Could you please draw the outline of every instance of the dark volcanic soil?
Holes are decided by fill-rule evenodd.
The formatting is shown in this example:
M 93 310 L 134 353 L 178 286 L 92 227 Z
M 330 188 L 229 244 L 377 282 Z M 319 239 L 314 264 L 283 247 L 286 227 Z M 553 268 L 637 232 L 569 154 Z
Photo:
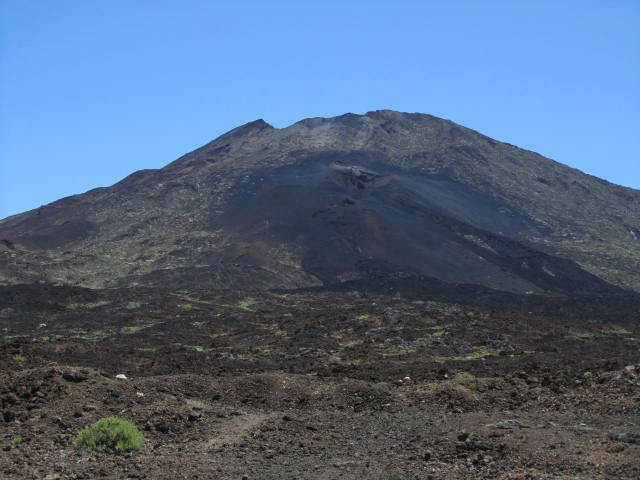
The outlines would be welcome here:
M 344 292 L 305 292 L 246 296 L 231 292 L 136 289 L 95 291 L 62 287 L 25 286 L 0 289 L 0 325 L 3 335 L 0 360 L 0 477 L 11 479 L 173 478 L 198 479 L 251 479 L 640 478 L 640 332 L 637 299 L 601 300 L 610 307 L 595 315 L 552 316 L 567 300 L 532 296 L 528 303 L 487 307 Z M 147 438 L 142 451 L 123 455 L 81 453 L 71 445 L 79 429 L 98 418 L 114 414 L 134 421 Z M 115 379 L 122 372 L 128 380 Z

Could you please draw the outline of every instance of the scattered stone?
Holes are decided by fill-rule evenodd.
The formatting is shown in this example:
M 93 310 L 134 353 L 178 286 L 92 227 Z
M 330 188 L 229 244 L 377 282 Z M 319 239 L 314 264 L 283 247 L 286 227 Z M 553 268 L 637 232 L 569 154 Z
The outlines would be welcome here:
M 61 417 L 52 417 L 52 419 L 53 423 L 59 426 L 60 428 L 65 430 L 69 428 L 69 425 L 65 422 L 63 421 Z
M 462 442 L 466 441 L 469 437 L 469 433 L 465 431 L 462 431 L 457 434 L 457 436 L 458 440 Z
M 625 450 L 625 445 L 621 443 L 612 443 L 606 448 L 606 452 L 609 453 L 617 453 L 621 452 Z
M 62 377 L 63 379 L 71 382 L 78 383 L 88 380 L 88 376 L 82 374 L 78 372 L 70 371 L 66 371 L 62 373 Z
M 633 444 L 640 444 L 640 434 L 632 433 L 623 433 L 613 433 L 609 435 L 609 439 L 613 441 L 618 442 Z
M 117 379 L 126 380 L 128 380 L 128 377 L 124 374 L 120 373 L 122 374 L 118 374 L 114 377 Z
M 551 421 L 546 421 L 541 424 L 537 425 L 536 428 L 545 429 L 558 426 L 553 422 Z
M 4 403 L 13 404 L 15 404 L 19 402 L 19 399 L 15 393 L 10 392 L 5 395 L 3 399 Z
M 193 411 L 188 414 L 188 421 L 193 422 L 200 422 L 203 420 L 203 416 L 202 413 L 194 411 Z
M 154 425 L 155 429 L 159 432 L 165 434 L 169 433 L 170 429 L 170 424 L 164 420 L 158 420 Z
M 480 439 L 474 439 L 468 438 L 464 441 L 456 442 L 456 450 L 473 451 L 484 451 L 489 449 L 488 445 Z
M 529 426 L 524 424 L 516 419 L 508 419 L 499 421 L 494 424 L 488 424 L 487 427 L 491 427 L 501 429 L 507 429 L 526 428 L 530 428 Z
M 8 423 L 13 421 L 15 419 L 15 415 L 11 410 L 5 409 L 3 412 L 3 418 L 4 422 Z
M 582 434 L 596 430 L 594 427 L 591 427 L 586 424 L 581 422 L 581 423 L 571 426 L 572 430 L 579 434 Z

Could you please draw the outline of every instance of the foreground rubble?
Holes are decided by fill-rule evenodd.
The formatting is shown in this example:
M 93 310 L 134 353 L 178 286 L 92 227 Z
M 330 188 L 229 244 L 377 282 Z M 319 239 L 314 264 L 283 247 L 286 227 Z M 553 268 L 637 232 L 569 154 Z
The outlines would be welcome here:
M 640 344 L 639 319 L 613 313 L 609 316 L 550 316 L 548 312 L 486 307 L 350 293 L 292 293 L 252 295 L 200 291 L 39 289 L 14 287 L 0 304 L 0 323 L 4 336 L 0 361 L 0 400 L 2 405 L 0 472 L 2 478 L 66 479 L 115 478 L 343 479 L 506 478 L 638 478 L 640 474 Z M 147 438 L 142 451 L 123 455 L 82 453 L 71 445 L 81 427 L 106 415 L 118 415 L 134 421 Z

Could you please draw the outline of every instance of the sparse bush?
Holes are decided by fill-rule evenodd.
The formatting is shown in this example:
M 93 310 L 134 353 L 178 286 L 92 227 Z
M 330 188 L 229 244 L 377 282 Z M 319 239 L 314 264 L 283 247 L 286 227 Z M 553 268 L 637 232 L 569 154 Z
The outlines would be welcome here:
M 111 416 L 99 420 L 92 424 L 85 426 L 78 434 L 74 442 L 74 446 L 81 448 L 86 451 L 109 452 L 117 453 L 140 449 L 144 441 L 144 437 L 132 422 L 115 416 Z
M 476 377 L 472 374 L 468 372 L 460 372 L 455 375 L 454 379 L 466 385 L 470 390 L 477 391 L 479 387 Z

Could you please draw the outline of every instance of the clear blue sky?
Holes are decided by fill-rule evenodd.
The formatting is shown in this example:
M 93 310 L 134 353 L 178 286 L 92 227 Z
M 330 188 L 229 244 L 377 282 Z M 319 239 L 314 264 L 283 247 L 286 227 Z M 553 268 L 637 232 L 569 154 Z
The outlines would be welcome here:
M 620 184 L 640 189 L 640 1 L 361 1 L 281 2 L 144 1 L 74 1 L 0 0 L 0 218 L 99 186 L 106 186 L 141 168 L 158 168 L 237 125 L 260 117 L 279 128 L 306 117 L 358 113 L 381 108 L 423 112 L 447 118 L 498 139 L 523 147 Z

